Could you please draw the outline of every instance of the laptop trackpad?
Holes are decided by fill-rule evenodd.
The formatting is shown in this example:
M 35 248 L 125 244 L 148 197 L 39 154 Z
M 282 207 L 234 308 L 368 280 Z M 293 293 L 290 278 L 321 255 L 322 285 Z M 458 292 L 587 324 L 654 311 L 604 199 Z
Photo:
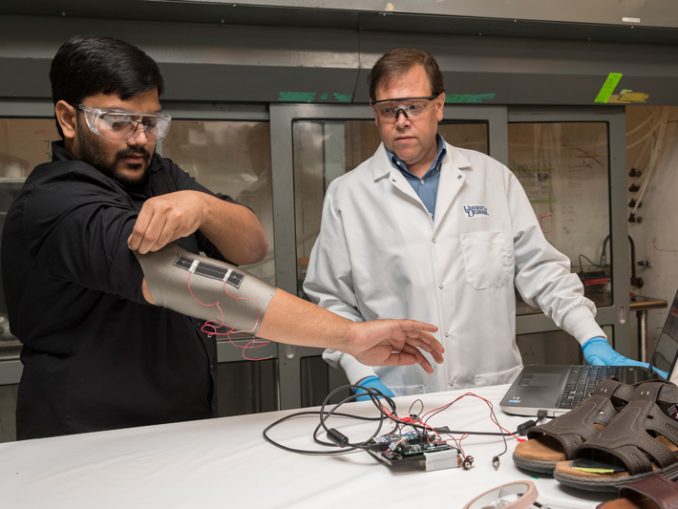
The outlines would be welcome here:
M 559 373 L 532 373 L 522 378 L 520 386 L 541 387 L 545 387 L 560 386 L 563 376 Z

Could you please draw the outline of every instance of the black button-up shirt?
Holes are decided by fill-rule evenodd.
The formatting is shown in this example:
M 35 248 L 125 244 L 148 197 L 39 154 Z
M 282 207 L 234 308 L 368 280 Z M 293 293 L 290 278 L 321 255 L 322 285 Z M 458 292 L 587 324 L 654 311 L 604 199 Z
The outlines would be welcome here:
M 150 197 L 187 189 L 210 193 L 170 160 L 154 155 L 143 185 L 128 188 L 84 162 L 76 160 L 61 144 L 53 144 L 53 162 L 36 166 L 7 214 L 2 241 L 2 266 L 11 330 L 23 343 L 21 358 L 24 368 L 18 391 L 17 414 L 17 437 L 21 439 L 204 418 L 213 415 L 212 400 L 216 342 L 199 332 L 196 321 L 179 313 L 147 304 L 141 293 L 142 272 L 126 242 L 143 202 Z M 177 243 L 189 250 L 220 258 L 217 249 L 199 232 Z

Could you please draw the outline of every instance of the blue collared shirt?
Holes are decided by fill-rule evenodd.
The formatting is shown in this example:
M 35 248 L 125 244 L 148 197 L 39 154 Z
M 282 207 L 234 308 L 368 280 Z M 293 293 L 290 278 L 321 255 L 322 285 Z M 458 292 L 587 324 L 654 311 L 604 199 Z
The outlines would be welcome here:
M 406 164 L 392 152 L 386 149 L 390 161 L 394 168 L 398 169 L 409 182 L 428 210 L 432 218 L 434 218 L 438 186 L 439 186 L 440 172 L 442 161 L 446 154 L 445 140 L 439 134 L 437 135 L 438 149 L 437 155 L 432 164 L 422 178 L 418 177 L 410 172 Z

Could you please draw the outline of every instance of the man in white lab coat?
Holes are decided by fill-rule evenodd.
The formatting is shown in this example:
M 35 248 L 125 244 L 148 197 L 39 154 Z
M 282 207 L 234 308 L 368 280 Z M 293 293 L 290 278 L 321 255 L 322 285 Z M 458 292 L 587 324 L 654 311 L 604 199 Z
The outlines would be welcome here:
M 371 158 L 330 184 L 325 198 L 320 234 L 312 251 L 304 289 L 313 302 L 355 321 L 389 317 L 406 317 L 436 324 L 445 346 L 445 362 L 430 375 L 415 367 L 371 368 L 342 352 L 327 350 L 323 356 L 331 364 L 343 367 L 351 383 L 379 389 L 391 396 L 511 382 L 521 368 L 521 358 L 515 339 L 515 286 L 527 303 L 538 307 L 581 344 L 586 360 L 592 364 L 641 364 L 614 352 L 595 319 L 595 305 L 584 297 L 580 278 L 570 272 L 569 259 L 550 245 L 544 237 L 528 199 L 517 178 L 502 164 L 484 154 L 448 145 L 437 132 L 445 101 L 442 76 L 433 57 L 417 49 L 394 49 L 380 58 L 370 73 L 370 98 L 382 143 Z

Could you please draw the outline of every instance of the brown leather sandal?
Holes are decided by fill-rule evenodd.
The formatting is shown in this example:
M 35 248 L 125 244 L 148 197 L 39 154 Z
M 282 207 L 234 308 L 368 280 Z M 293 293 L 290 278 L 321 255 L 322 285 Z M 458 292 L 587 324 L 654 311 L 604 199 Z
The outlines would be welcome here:
M 595 509 L 678 509 L 678 482 L 669 480 L 663 476 L 654 474 L 629 484 L 620 490 L 621 497 L 610 501 L 599 504 Z
M 630 400 L 634 393 L 633 387 L 613 379 L 606 379 L 599 384 L 590 397 L 569 412 L 545 424 L 531 428 L 527 433 L 528 440 L 517 445 L 513 454 L 513 460 L 518 468 L 533 473 L 552 474 L 557 463 L 573 458 L 574 451 L 606 426 Z
M 573 460 L 558 463 L 554 471 L 554 477 L 564 485 L 591 491 L 614 491 L 633 482 L 648 477 L 654 473 L 659 473 L 670 479 L 678 478 L 678 420 L 669 416 L 667 412 L 675 413 L 678 408 L 678 387 L 670 382 L 653 381 L 639 384 L 636 388 L 632 399 L 616 417 L 602 430 L 575 451 Z

